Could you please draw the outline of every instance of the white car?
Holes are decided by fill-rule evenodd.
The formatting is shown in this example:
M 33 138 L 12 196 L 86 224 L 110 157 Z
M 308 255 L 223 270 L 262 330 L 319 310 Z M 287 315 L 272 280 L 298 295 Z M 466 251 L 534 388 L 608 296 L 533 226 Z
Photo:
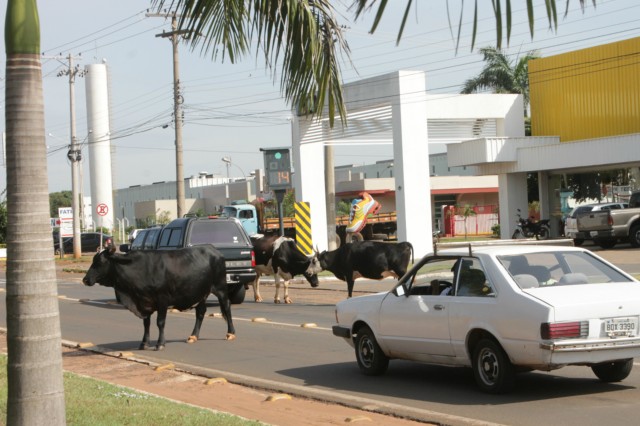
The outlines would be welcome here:
M 480 389 L 490 393 L 502 393 L 513 389 L 517 372 L 535 370 L 549 371 L 569 365 L 589 365 L 600 381 L 611 382 L 623 380 L 630 374 L 634 357 L 640 356 L 640 337 L 638 331 L 640 312 L 640 283 L 628 274 L 589 251 L 580 247 L 529 243 L 525 244 L 475 245 L 438 251 L 421 258 L 391 291 L 347 299 L 336 304 L 336 323 L 332 332 L 355 348 L 357 362 L 364 375 L 379 375 L 386 371 L 390 359 L 402 359 L 449 366 L 470 366 Z

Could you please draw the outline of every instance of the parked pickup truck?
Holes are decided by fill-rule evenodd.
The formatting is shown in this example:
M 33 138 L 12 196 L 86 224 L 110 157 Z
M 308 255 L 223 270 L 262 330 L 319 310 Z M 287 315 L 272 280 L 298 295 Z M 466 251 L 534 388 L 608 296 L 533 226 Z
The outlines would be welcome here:
M 186 217 L 173 220 L 163 228 L 153 228 L 141 233 L 136 237 L 131 245 L 126 244 L 119 247 L 121 251 L 126 252 L 130 250 L 143 249 L 170 250 L 202 244 L 211 244 L 223 254 L 226 262 L 226 277 L 229 288 L 229 296 L 231 304 L 240 304 L 244 301 L 246 288 L 256 278 L 255 263 L 255 257 L 251 241 L 239 220 L 234 218 L 208 218 Z M 160 230 L 159 236 L 154 238 L 153 242 L 147 244 L 137 240 L 145 238 L 146 231 L 156 232 Z
M 640 190 L 632 193 L 629 202 L 629 207 L 625 209 L 613 210 L 593 211 L 577 216 L 577 227 L 579 232 L 584 233 L 592 238 L 596 244 L 603 248 L 611 248 L 620 241 L 629 242 L 632 247 L 640 247 Z

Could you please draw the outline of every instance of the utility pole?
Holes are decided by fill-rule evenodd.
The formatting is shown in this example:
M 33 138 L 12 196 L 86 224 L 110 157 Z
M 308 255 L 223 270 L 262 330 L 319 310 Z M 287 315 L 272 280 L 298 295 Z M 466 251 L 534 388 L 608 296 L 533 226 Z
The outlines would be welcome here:
M 162 17 L 166 18 L 171 15 L 171 32 L 165 32 L 156 35 L 156 37 L 171 38 L 173 50 L 173 66 L 174 88 L 174 108 L 175 130 L 176 171 L 176 187 L 177 209 L 177 218 L 183 217 L 186 212 L 185 207 L 184 177 L 183 164 L 182 129 L 183 120 L 182 115 L 182 108 L 183 98 L 180 92 L 179 63 L 178 46 L 178 36 L 191 33 L 185 30 L 177 30 L 177 19 L 178 15 L 174 12 L 167 14 L 155 14 L 147 13 L 146 16 L 151 17 Z
M 80 199 L 80 192 L 79 188 L 80 182 L 79 174 L 81 157 L 81 151 L 78 147 L 77 141 L 76 130 L 75 97 L 75 79 L 76 75 L 81 77 L 84 76 L 84 71 L 79 69 L 79 66 L 73 66 L 74 57 L 70 53 L 67 57 L 68 61 L 68 68 L 59 72 L 58 76 L 68 75 L 69 79 L 70 109 L 70 144 L 67 156 L 71 163 L 72 177 L 72 199 L 73 221 L 73 257 L 77 259 L 81 258 L 81 240 L 80 217 L 82 202 Z

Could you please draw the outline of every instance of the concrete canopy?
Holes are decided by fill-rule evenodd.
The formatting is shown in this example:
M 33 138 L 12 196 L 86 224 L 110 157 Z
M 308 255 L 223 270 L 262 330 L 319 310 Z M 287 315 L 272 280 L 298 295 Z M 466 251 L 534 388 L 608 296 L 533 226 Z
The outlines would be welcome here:
M 307 201 L 311 206 L 313 244 L 323 251 L 327 248 L 326 190 L 324 181 L 325 145 L 338 145 L 346 143 L 375 144 L 393 144 L 396 202 L 398 225 L 397 240 L 411 242 L 418 257 L 432 251 L 432 234 L 429 168 L 429 143 L 459 142 L 484 135 L 524 137 L 523 107 L 521 95 L 427 95 L 424 71 L 398 71 L 393 73 L 367 79 L 345 85 L 344 90 L 348 114 L 346 126 L 329 127 L 328 119 L 314 120 L 304 116 L 294 116 L 292 124 L 292 151 L 295 169 L 294 180 L 297 201 Z

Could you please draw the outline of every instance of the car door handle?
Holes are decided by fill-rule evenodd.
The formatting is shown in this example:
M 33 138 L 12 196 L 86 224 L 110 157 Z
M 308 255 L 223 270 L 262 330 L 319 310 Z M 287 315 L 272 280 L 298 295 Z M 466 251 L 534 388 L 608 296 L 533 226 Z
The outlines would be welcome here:
M 435 306 L 434 304 L 434 309 L 437 310 L 444 310 L 445 308 L 445 306 L 444 305 L 436 304 Z

